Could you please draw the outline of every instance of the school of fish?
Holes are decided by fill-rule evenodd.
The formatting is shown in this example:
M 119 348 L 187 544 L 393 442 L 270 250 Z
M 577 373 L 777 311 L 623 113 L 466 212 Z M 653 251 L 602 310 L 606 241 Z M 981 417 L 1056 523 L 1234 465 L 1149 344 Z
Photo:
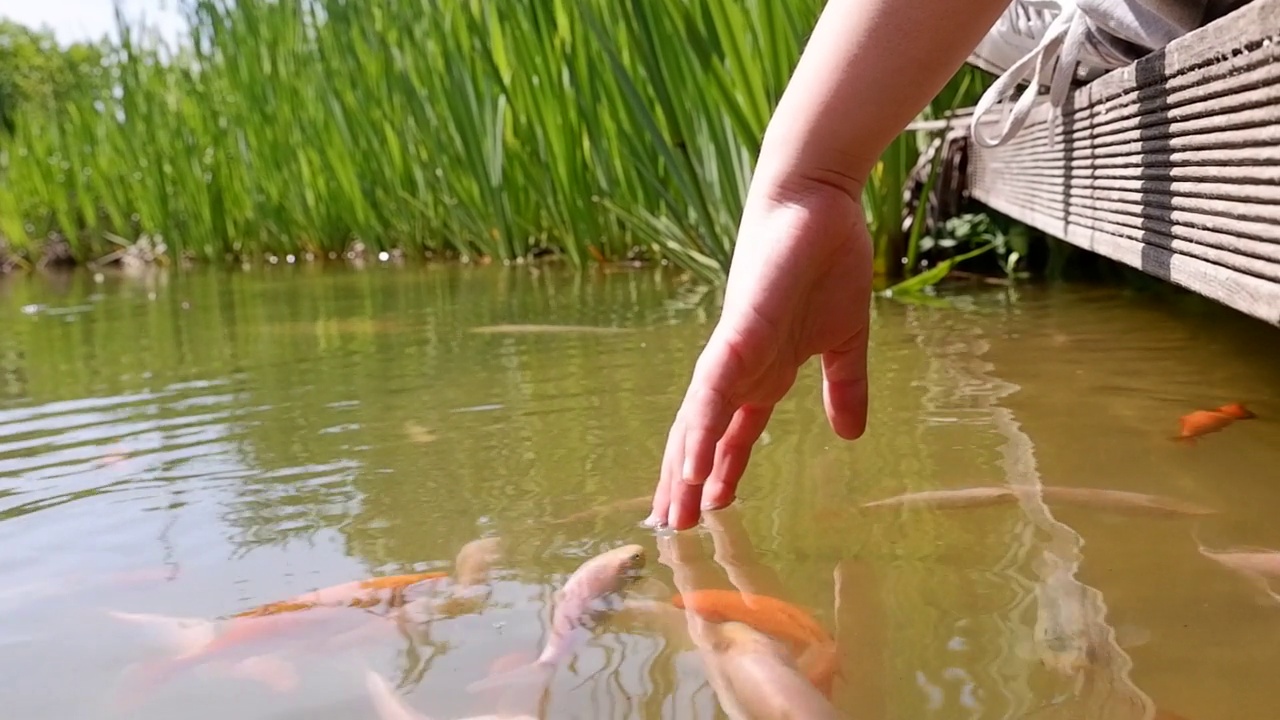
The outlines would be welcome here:
M 841 676 L 840 649 L 832 634 L 807 610 L 781 598 L 735 590 L 701 589 L 645 599 L 628 596 L 647 567 L 647 553 L 640 544 L 627 544 L 598 553 L 580 564 L 554 594 L 549 634 L 534 660 L 495 664 L 489 675 L 466 686 L 468 692 L 506 696 L 546 687 L 552 675 L 610 615 L 631 611 L 673 629 L 688 625 L 722 709 L 734 720 L 836 719 L 846 717 L 832 702 L 835 682 Z M 173 649 L 169 656 L 134 666 L 135 694 L 197 666 L 216 665 L 232 676 L 253 679 L 281 692 L 297 687 L 297 672 L 276 650 L 288 643 L 317 652 L 393 632 L 397 625 L 472 612 L 488 597 L 492 567 L 503 558 L 502 538 L 490 537 L 469 542 L 457 552 L 452 569 L 352 580 L 211 619 L 109 611 L 113 617 L 158 631 Z M 1067 675 L 1081 673 L 1097 660 L 1098 638 L 1091 636 L 1093 624 L 1079 614 L 1088 604 L 1071 600 L 1078 587 L 1064 573 L 1050 572 L 1037 589 L 1044 609 L 1033 631 L 1036 651 L 1045 666 Z M 1049 486 L 1036 489 L 1045 503 L 1162 517 L 1195 517 L 1216 514 L 1215 508 L 1163 496 L 1098 488 Z M 1016 504 L 1026 488 L 1002 484 L 908 493 L 862 504 L 861 508 L 960 509 Z M 1269 582 L 1280 577 L 1280 551 L 1263 548 L 1208 549 L 1197 539 L 1200 554 L 1254 584 L 1270 599 L 1280 602 Z M 1196 410 L 1182 417 L 1176 440 L 1191 441 L 1257 415 L 1238 402 L 1210 410 Z M 380 720 L 431 720 L 432 716 L 414 710 L 379 673 L 366 667 L 365 684 L 371 706 Z M 554 526 L 647 509 L 648 495 L 614 502 L 547 523 Z M 472 720 L 534 718 L 532 703 L 527 709 L 472 716 Z M 1180 716 L 1160 708 L 1155 717 L 1173 720 Z

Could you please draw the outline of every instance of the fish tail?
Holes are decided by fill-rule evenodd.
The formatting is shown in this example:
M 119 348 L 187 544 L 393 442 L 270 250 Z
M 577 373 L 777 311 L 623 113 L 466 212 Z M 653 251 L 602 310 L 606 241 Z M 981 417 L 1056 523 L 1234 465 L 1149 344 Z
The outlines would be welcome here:
M 173 654 L 168 657 L 136 663 L 128 667 L 123 674 L 121 691 L 117 693 L 116 706 L 121 709 L 133 708 L 140 702 L 143 695 L 152 693 L 158 687 L 189 666 L 200 650 L 213 640 L 215 634 L 214 623 L 202 618 L 178 617 L 107 610 L 106 614 L 116 619 L 139 626 L 169 646 Z
M 469 684 L 465 689 L 470 693 L 476 693 L 514 684 L 520 684 L 536 682 L 548 682 L 554 669 L 554 665 L 544 660 L 536 660 L 530 663 L 492 674 L 485 678 Z

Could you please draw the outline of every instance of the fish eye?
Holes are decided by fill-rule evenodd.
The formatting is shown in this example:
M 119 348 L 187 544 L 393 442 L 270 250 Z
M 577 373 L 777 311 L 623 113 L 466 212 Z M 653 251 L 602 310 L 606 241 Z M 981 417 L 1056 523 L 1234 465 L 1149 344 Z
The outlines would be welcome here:
M 630 560 L 633 562 L 640 562 L 643 558 L 643 552 L 637 551 L 631 555 Z

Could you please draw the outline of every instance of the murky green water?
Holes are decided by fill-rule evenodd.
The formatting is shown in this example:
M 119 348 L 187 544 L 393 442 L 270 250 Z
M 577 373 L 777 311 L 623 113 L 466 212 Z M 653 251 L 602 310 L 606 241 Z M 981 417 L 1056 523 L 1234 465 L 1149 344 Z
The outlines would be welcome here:
M 404 703 L 441 720 L 494 711 L 495 695 L 463 692 L 502 656 L 536 653 L 546 633 L 553 590 L 588 556 L 627 542 L 646 547 L 649 575 L 674 590 L 673 564 L 698 582 L 776 594 L 807 609 L 838 640 L 842 664 L 834 699 L 853 718 L 1139 718 L 1147 704 L 1190 720 L 1274 718 L 1280 606 L 1257 585 L 1200 554 L 1196 546 L 1280 548 L 1280 335 L 1206 303 L 1180 304 L 1105 290 L 992 289 L 956 298 L 952 309 L 877 302 L 874 319 L 872 423 L 865 439 L 846 445 L 826 427 L 814 365 L 774 417 L 734 509 L 676 544 L 638 526 L 644 511 L 625 511 L 554 525 L 550 521 L 652 491 L 665 433 L 715 307 L 654 270 L 587 275 L 490 268 L 334 271 L 281 267 L 244 274 L 204 272 L 147 278 L 12 278 L 0 283 L 0 702 L 5 718 L 212 718 L 341 720 L 377 717 L 364 683 L 366 668 L 405 686 Z M 138 670 L 177 651 L 155 627 L 109 613 L 213 619 L 325 586 L 377 575 L 449 569 L 463 544 L 490 535 L 505 540 L 486 604 L 398 633 L 385 620 L 353 608 L 299 632 L 232 647 L 223 664 L 209 663 L 137 692 Z M 675 628 L 631 614 L 604 624 L 556 673 L 547 692 L 526 710 L 547 718 L 712 718 L 719 713 L 696 647 Z M 1159 494 L 1218 509 L 1213 516 L 1157 518 L 1051 502 L 955 510 L 858 510 L 856 505 L 906 491 L 1003 484 L 1104 488 Z M 1191 444 L 1172 442 L 1179 415 L 1241 400 L 1259 415 Z M 476 326 L 557 323 L 623 328 L 613 333 L 475 333 Z M 1083 634 L 1095 635 L 1078 678 L 1053 671 Z M 292 667 L 296 686 L 273 687 L 254 678 L 281 677 L 281 666 L 240 662 L 273 653 Z

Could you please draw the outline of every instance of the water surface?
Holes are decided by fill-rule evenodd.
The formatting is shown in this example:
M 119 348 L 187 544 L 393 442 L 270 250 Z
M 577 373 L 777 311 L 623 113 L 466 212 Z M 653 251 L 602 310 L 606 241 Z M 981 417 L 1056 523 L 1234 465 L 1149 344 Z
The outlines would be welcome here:
M 216 718 L 332 720 L 375 717 L 363 684 L 365 667 L 406 685 L 405 702 L 437 719 L 492 711 L 492 698 L 460 691 L 506 654 L 537 651 L 548 621 L 551 593 L 587 556 L 627 542 L 645 546 L 650 576 L 674 587 L 653 533 L 637 526 L 645 513 L 621 512 L 559 525 L 549 521 L 652 491 L 667 427 L 716 312 L 714 297 L 656 270 L 584 274 L 495 268 L 373 268 L 361 272 L 277 266 L 245 273 L 204 271 L 130 278 L 84 274 L 0 281 L 0 705 L 14 718 Z M 731 588 L 716 559 L 737 558 L 754 584 L 809 610 L 840 642 L 844 668 L 835 701 L 856 718 L 1138 718 L 1148 704 L 1193 720 L 1274 718 L 1280 606 L 1257 587 L 1197 553 L 1197 545 L 1280 547 L 1280 393 L 1277 332 L 1210 304 L 1089 287 L 954 290 L 941 304 L 875 303 L 872 340 L 872 422 L 864 440 L 845 444 L 825 425 L 815 364 L 776 412 L 715 546 L 704 528 L 699 576 Z M 206 666 L 159 683 L 125 711 L 116 705 L 131 669 L 172 652 L 156 635 L 108 611 L 213 619 L 316 588 L 375 575 L 448 569 L 462 544 L 489 535 L 509 540 L 487 604 L 478 612 L 440 620 L 412 638 L 378 635 L 343 647 L 283 647 L 301 682 L 287 693 Z M 555 675 L 540 712 L 551 718 L 722 718 L 693 646 L 642 622 L 607 623 Z M 942 511 L 857 511 L 858 504 L 908 491 L 1000 484 L 1109 488 L 1166 495 L 1220 510 L 1207 518 L 1144 518 L 1086 508 L 1030 505 Z M 1084 688 L 1048 668 L 1031 644 L 1042 589 L 1064 579 L 1085 594 L 1067 608 L 1102 610 L 1101 625 L 1130 643 L 1104 645 Z M 1259 415 L 1192 444 L 1173 442 L 1180 414 L 1242 401 Z M 473 332 L 483 326 L 533 323 L 609 327 L 622 332 Z

